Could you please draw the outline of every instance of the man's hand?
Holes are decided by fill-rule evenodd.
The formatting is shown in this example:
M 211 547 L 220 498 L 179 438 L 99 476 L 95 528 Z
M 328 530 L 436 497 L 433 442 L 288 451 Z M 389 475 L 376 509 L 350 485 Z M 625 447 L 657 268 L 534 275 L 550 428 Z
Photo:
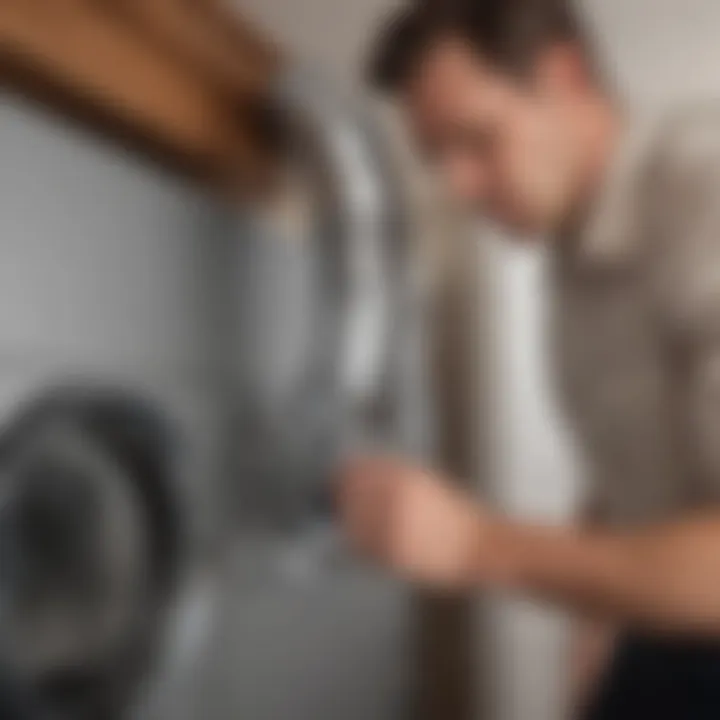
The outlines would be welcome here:
M 477 586 L 487 545 L 490 524 L 482 508 L 469 496 L 462 493 L 441 478 L 397 460 L 370 458 L 351 462 L 344 470 L 340 490 L 340 507 L 345 527 L 355 548 L 411 581 L 427 585 L 442 591 L 459 591 Z
M 344 473 L 340 490 L 340 505 L 348 534 L 357 548 L 408 579 L 444 591 L 456 592 L 488 586 L 554 602 L 617 624 L 654 628 L 686 634 L 720 635 L 720 569 L 717 562 L 720 545 L 720 517 L 717 513 L 659 526 L 649 526 L 633 532 L 528 525 L 499 519 L 488 514 L 472 498 L 427 472 L 391 459 L 365 459 L 349 464 Z

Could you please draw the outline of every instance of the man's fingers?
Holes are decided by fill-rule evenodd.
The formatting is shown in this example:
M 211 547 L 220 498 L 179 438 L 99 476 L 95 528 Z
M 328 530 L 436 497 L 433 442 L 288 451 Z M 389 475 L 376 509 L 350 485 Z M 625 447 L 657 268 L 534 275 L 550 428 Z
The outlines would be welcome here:
M 362 551 L 374 555 L 381 555 L 386 547 L 392 509 L 392 483 L 379 466 L 372 466 L 366 462 L 361 464 L 356 464 L 347 472 L 340 489 L 340 503 L 342 519 L 353 543 Z

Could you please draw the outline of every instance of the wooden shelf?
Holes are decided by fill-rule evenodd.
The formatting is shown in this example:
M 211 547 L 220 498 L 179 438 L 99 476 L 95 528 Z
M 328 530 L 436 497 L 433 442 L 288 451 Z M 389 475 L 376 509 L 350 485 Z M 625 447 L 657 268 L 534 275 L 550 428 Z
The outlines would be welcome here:
M 252 181 L 253 176 L 261 172 L 267 159 L 255 130 L 255 114 L 282 63 L 280 53 L 217 0 L 0 0 L 0 79 L 8 86 L 135 150 L 146 154 L 175 171 L 219 187 Z

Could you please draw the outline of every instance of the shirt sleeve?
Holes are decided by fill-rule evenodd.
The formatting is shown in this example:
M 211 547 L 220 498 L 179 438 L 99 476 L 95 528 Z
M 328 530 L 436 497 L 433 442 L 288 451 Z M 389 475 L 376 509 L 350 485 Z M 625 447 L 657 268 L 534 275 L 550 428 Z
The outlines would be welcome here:
M 674 418 L 689 477 L 681 480 L 689 483 L 690 497 L 702 505 L 720 502 L 720 113 L 697 123 L 683 126 L 676 136 L 668 139 L 664 163 L 657 171 L 655 201 L 658 206 L 651 214 L 657 223 L 658 250 L 655 267 L 661 325 L 671 382 Z

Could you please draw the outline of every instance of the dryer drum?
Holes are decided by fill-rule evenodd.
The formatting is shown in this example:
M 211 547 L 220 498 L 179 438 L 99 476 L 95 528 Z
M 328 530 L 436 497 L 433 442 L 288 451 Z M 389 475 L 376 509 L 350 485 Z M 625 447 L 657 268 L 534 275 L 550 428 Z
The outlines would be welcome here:
M 168 421 L 149 404 L 122 391 L 82 388 L 51 389 L 23 407 L 0 436 L 0 666 L 0 708 L 11 702 L 16 707 L 30 707 L 30 701 L 55 717 L 77 720 L 107 720 L 121 716 L 151 665 L 164 619 L 176 586 L 183 555 L 183 521 L 173 476 L 173 441 Z
M 397 185 L 387 162 L 388 150 L 376 128 L 357 103 L 340 95 L 327 83 L 301 68 L 292 68 L 278 86 L 275 97 L 291 177 L 290 202 L 277 202 L 285 221 L 281 228 L 256 222 L 237 242 L 239 256 L 235 281 L 239 289 L 240 321 L 235 328 L 239 336 L 238 408 L 244 481 L 258 484 L 257 493 L 281 520 L 321 512 L 328 508 L 328 477 L 339 457 L 349 448 L 391 432 L 398 329 L 402 324 L 406 242 L 404 218 Z

